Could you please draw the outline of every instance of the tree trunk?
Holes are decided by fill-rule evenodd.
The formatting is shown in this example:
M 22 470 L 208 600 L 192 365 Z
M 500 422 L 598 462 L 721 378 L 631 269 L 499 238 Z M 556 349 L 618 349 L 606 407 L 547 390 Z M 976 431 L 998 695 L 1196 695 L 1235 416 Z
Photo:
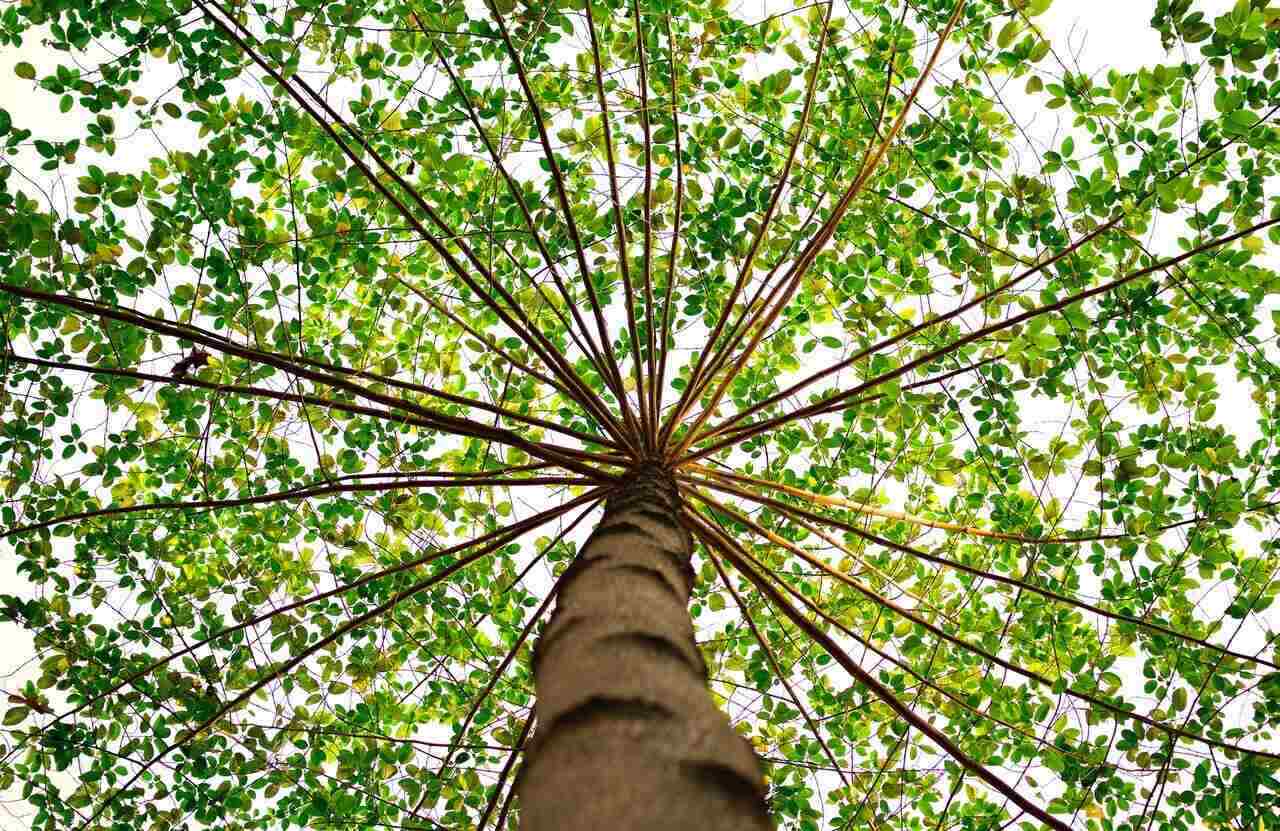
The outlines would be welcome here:
M 670 477 L 654 467 L 637 471 L 606 505 L 604 516 L 563 579 L 553 614 L 536 647 L 533 660 L 538 726 L 517 782 L 522 831 L 767 831 L 771 829 L 759 762 L 749 743 L 736 733 L 707 690 L 707 668 L 696 643 L 687 606 L 693 583 L 691 536 L 677 520 L 678 496 Z

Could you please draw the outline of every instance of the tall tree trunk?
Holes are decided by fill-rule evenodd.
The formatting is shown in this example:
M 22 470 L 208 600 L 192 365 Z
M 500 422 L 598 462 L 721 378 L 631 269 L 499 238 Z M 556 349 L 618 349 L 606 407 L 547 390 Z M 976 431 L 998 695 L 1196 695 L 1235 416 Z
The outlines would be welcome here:
M 657 468 L 641 468 L 607 504 L 602 521 L 585 544 L 562 582 L 555 610 L 534 652 L 537 728 L 516 786 L 524 831 L 766 831 L 770 828 L 759 761 L 749 743 L 735 732 L 706 689 L 707 667 L 698 649 L 687 606 L 694 579 L 691 535 L 677 522 L 678 496 L 670 477 Z

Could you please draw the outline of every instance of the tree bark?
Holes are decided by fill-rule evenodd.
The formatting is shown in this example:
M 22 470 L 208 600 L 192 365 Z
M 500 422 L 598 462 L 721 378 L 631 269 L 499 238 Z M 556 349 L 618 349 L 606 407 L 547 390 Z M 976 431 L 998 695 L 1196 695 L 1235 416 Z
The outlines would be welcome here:
M 671 478 L 658 468 L 641 468 L 607 504 L 602 521 L 584 545 L 562 581 L 555 610 L 533 653 L 537 726 L 517 782 L 522 831 L 766 831 L 771 830 L 759 760 L 750 744 L 733 729 L 725 715 L 716 707 L 707 688 L 707 667 L 697 646 L 687 606 L 694 579 L 691 536 L 677 520 L 679 498 Z

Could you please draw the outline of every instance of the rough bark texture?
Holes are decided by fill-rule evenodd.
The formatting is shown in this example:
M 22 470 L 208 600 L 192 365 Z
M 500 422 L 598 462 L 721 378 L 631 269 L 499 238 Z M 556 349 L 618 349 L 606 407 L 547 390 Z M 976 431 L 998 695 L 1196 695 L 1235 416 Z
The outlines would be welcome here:
M 693 582 L 691 536 L 677 521 L 677 496 L 669 478 L 658 469 L 641 469 L 607 505 L 603 519 L 579 553 L 561 587 L 556 608 L 534 652 L 537 728 L 517 783 L 522 831 L 763 831 L 770 829 L 759 762 L 749 743 L 737 734 L 712 700 L 706 686 L 707 669 L 697 647 L 687 606 Z

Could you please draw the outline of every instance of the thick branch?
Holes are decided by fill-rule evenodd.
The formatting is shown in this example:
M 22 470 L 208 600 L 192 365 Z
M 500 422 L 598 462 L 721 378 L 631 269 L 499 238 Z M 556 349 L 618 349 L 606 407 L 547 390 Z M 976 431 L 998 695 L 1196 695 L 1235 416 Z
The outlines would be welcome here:
M 789 146 L 786 159 L 772 190 L 769 202 L 739 270 L 739 274 L 726 300 L 721 314 L 707 339 L 707 345 L 700 353 L 690 374 L 689 381 L 679 398 L 670 420 L 664 426 L 661 437 L 664 444 L 678 421 L 682 419 L 704 385 L 703 374 L 704 364 L 708 356 L 714 356 L 716 344 L 738 298 L 749 279 L 757 255 L 778 207 L 808 125 L 835 2 L 827 2 L 818 44 L 812 65 L 800 117 Z M 748 315 L 749 310 L 745 309 L 730 333 L 730 342 L 736 336 L 738 328 Z M 717 365 L 714 359 L 708 373 L 714 373 Z
M 615 232 L 618 262 L 623 288 L 628 337 L 632 349 L 633 371 L 639 405 L 638 433 L 643 437 L 646 444 L 648 435 L 643 374 L 634 303 L 634 292 L 631 279 L 627 248 L 626 229 L 618 183 L 609 107 L 604 86 L 602 61 L 591 3 L 586 1 L 583 6 L 589 36 L 597 97 L 600 108 L 600 114 Z
M 486 0 L 486 4 L 499 29 L 505 49 L 516 71 L 520 85 L 537 129 L 544 156 L 550 169 L 560 208 L 565 220 L 578 262 L 581 277 L 595 318 L 603 352 L 608 361 L 612 377 L 612 385 L 624 417 L 630 412 L 620 371 L 614 357 L 610 339 L 592 277 L 592 270 L 586 262 L 585 251 L 573 213 L 562 171 L 552 149 L 541 108 L 538 104 L 521 58 L 512 40 L 503 14 L 492 0 Z

